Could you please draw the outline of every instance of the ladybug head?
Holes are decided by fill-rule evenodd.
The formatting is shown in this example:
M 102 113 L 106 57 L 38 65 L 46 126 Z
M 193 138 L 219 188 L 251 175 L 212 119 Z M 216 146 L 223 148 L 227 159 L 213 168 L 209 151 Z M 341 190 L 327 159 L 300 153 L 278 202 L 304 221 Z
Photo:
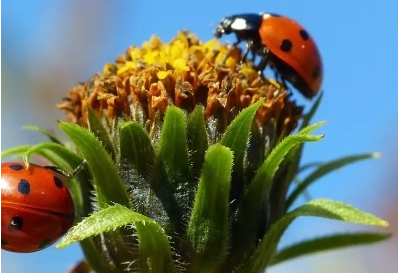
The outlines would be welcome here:
M 214 33 L 216 38 L 220 38 L 223 34 L 229 34 L 233 32 L 233 30 L 232 25 L 235 20 L 234 16 L 229 16 L 231 17 L 226 17 L 222 19 L 220 23 L 218 25 Z

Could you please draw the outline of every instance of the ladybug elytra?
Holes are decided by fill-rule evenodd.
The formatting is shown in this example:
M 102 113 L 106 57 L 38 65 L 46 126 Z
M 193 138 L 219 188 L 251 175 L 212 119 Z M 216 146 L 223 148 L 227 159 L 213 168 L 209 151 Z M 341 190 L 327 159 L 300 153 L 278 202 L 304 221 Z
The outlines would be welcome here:
M 2 249 L 13 252 L 18 252 L 22 253 L 38 251 L 51 245 L 68 231 L 73 224 L 75 212 L 73 201 L 68 189 L 64 182 L 65 178 L 69 177 L 67 173 L 55 167 L 45 167 L 30 163 L 28 170 L 23 162 L 9 162 L 1 164 L 1 235 Z

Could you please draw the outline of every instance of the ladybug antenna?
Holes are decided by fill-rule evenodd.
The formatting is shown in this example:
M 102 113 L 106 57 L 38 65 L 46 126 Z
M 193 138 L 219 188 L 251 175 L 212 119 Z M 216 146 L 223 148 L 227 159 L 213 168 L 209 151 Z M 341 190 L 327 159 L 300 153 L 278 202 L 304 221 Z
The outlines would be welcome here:
M 80 164 L 73 170 L 72 175 L 73 176 L 77 175 L 77 174 L 85 168 L 87 164 L 87 161 L 84 159 L 81 164 Z
M 87 164 L 86 160 L 83 160 L 81 164 L 80 164 L 70 173 L 56 166 L 45 166 L 43 167 L 52 171 L 62 175 L 68 178 L 71 178 L 80 172 Z
M 48 169 L 54 172 L 62 175 L 68 178 L 71 178 L 72 176 L 73 175 L 68 172 L 56 166 L 44 166 L 44 168 Z

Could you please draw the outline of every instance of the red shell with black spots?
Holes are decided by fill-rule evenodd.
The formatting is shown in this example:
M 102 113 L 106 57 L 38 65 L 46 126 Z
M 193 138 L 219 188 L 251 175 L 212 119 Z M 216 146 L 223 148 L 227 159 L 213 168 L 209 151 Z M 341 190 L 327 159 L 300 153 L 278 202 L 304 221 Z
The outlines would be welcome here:
M 14 252 L 32 252 L 40 250 L 49 246 L 66 233 L 73 223 L 75 211 L 73 201 L 68 189 L 64 182 L 66 177 L 61 172 L 57 172 L 55 168 L 45 167 L 30 163 L 28 170 L 23 162 L 9 162 L 1 164 L 1 235 L 2 249 Z
M 262 22 L 259 31 L 262 42 L 276 58 L 273 59 L 274 64 L 281 75 L 291 82 L 302 94 L 308 98 L 315 96 L 319 90 L 322 82 L 323 74 L 323 68 L 321 56 L 314 40 L 304 28 L 297 22 L 285 16 L 281 16 L 274 14 L 264 13 L 262 16 Z

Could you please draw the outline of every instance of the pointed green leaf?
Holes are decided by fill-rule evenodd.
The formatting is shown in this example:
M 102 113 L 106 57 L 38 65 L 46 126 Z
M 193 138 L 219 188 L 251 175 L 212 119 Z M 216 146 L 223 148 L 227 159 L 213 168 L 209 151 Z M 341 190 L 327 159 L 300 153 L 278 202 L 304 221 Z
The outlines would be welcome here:
M 300 162 L 301 158 L 301 152 L 304 145 L 305 144 L 301 144 L 294 147 L 287 153 L 283 162 L 279 167 L 272 180 L 276 182 L 271 188 L 269 194 L 269 200 L 267 200 L 266 204 L 273 204 L 273 205 L 269 214 L 270 218 L 262 220 L 263 222 L 268 221 L 266 222 L 272 223 L 279 219 L 283 214 L 286 210 L 285 206 L 286 200 L 286 196 L 292 182 L 297 175 Z M 308 134 L 312 131 L 324 125 L 326 122 L 319 122 L 306 127 L 300 131 L 300 134 Z
M 37 154 L 42 156 L 58 167 L 70 173 L 80 165 L 83 161 L 83 159 L 64 146 L 53 142 L 44 142 L 36 145 L 27 150 L 24 156 L 24 161 L 27 166 L 29 165 L 29 159 L 32 155 Z M 90 183 L 90 176 L 86 169 L 76 174 L 74 178 L 78 181 L 72 180 L 67 185 L 73 199 L 76 213 L 78 217 L 84 215 L 90 211 L 90 205 L 91 201 L 90 198 L 91 194 L 89 192 L 91 188 Z
M 77 167 L 78 165 L 82 163 L 83 159 L 64 146 L 56 143 L 50 142 L 45 142 L 30 147 L 25 153 L 23 158 L 26 165 L 29 166 L 29 158 L 34 154 L 38 154 L 42 156 L 50 161 L 62 169 L 71 173 L 73 169 Z
M 120 205 L 115 205 L 104 209 L 88 217 L 71 229 L 56 247 L 61 248 L 95 235 L 116 230 L 129 224 L 134 223 L 136 228 L 139 244 L 139 262 L 142 267 L 140 272 L 177 272 L 172 258 L 171 250 L 166 233 L 156 222 L 149 218 Z
M 328 251 L 342 248 L 355 246 L 365 244 L 369 244 L 379 242 L 387 239 L 391 237 L 391 234 L 376 233 L 368 232 L 364 232 L 360 233 L 356 233 L 336 234 L 326 236 L 304 241 L 284 248 L 277 252 L 274 256 L 271 261 L 271 265 L 275 265 L 282 262 L 292 259 L 311 254 L 323 251 Z
M 61 145 L 63 145 L 63 144 L 53 133 L 48 130 L 38 126 L 32 125 L 26 125 L 22 128 L 25 129 L 39 132 L 45 135 L 54 143 Z
M 315 199 L 296 209 L 292 213 L 295 217 L 308 215 L 309 216 L 314 216 L 347 222 L 368 225 L 384 227 L 388 226 L 387 222 L 371 214 L 362 211 L 350 205 L 328 199 Z
M 297 175 L 299 168 L 299 167 L 301 160 L 304 143 L 303 145 L 297 146 L 292 149 L 288 154 L 286 157 L 287 167 L 286 173 L 285 175 L 287 184 L 288 183 Z M 302 134 L 308 134 L 314 130 L 324 125 L 327 122 L 319 122 L 305 127 L 299 132 Z M 286 191 L 289 185 L 284 185 L 286 189 Z M 307 124 L 305 121 L 302 125 Z
M 323 94 L 324 94 L 322 91 L 314 103 L 311 109 L 305 116 L 303 120 L 302 124 L 300 128 L 300 131 L 309 125 L 311 120 L 315 114 L 322 100 Z
M 327 163 L 319 165 L 318 168 L 305 178 L 300 184 L 288 197 L 286 203 L 286 209 L 289 209 L 297 198 L 313 183 L 317 181 L 321 177 L 326 175 L 333 171 L 343 167 L 350 164 L 363 160 L 368 159 L 377 158 L 381 155 L 378 153 L 372 153 L 370 154 L 365 154 L 350 156 L 345 157 L 337 159 Z
M 190 176 L 190 170 L 186 134 L 186 122 L 184 113 L 181 109 L 171 106 L 167 108 L 158 149 L 158 158 L 157 162 L 164 162 L 164 166 L 166 169 L 168 179 L 178 187 L 179 182 L 184 182 L 189 180 Z
M 130 203 L 125 184 L 120 177 L 117 169 L 109 155 L 99 141 L 91 132 L 84 128 L 77 125 L 71 124 L 64 122 L 59 122 L 59 126 L 70 139 L 71 139 L 82 154 L 92 174 L 94 181 L 94 187 L 95 189 L 99 207 L 104 208 L 113 203 L 121 204 L 121 205 L 129 207 Z
M 304 144 L 295 147 L 291 149 L 287 155 L 285 160 L 286 164 L 286 173 L 284 176 L 286 177 L 285 182 L 285 183 L 289 183 L 288 185 L 283 185 L 285 189 L 285 193 L 290 185 L 290 180 L 291 182 L 297 174 L 298 172 L 301 159 L 302 149 L 303 151 Z M 314 130 L 324 125 L 327 122 L 319 122 L 305 127 L 298 133 L 302 134 L 308 134 L 312 132 Z
M 196 255 L 193 259 L 190 266 L 199 272 L 210 272 L 217 267 L 218 263 L 223 262 L 226 255 L 227 249 L 229 217 L 228 216 L 229 194 L 233 157 L 231 151 L 227 148 L 219 144 L 210 147 L 206 154 L 205 161 L 198 187 L 197 193 L 188 228 L 188 237 Z
M 240 113 L 237 116 L 228 127 L 221 140 L 220 143 L 225 146 L 230 148 L 234 154 L 234 162 L 238 162 L 243 166 L 243 160 L 247 145 L 252 124 L 253 119 L 256 112 L 260 106 L 263 102 L 263 99 L 254 104 L 249 107 L 245 109 Z
M 152 145 L 151 140 L 145 130 L 140 124 L 131 122 L 120 123 L 119 127 L 120 147 L 123 147 L 120 151 L 121 162 L 127 161 L 127 162 L 131 163 L 133 167 L 142 177 L 148 181 L 151 176 L 154 164 L 155 158 L 155 151 Z
M 116 270 L 116 266 L 112 263 L 107 262 L 103 257 L 103 253 L 101 251 L 96 245 L 92 239 L 93 238 L 87 238 L 79 242 L 83 251 L 83 253 L 85 258 L 95 272 L 104 272 L 115 273 L 120 271 Z
M 116 158 L 115 150 L 110 137 L 107 131 L 101 122 L 100 118 L 97 115 L 94 110 L 90 107 L 88 109 L 88 121 L 89 129 L 101 142 L 107 152 L 108 152 L 112 159 Z
M 22 154 L 26 152 L 26 151 L 32 147 L 32 145 L 20 145 L 22 146 L 13 147 L 8 149 L 1 152 L 1 158 L 8 157 L 6 156 L 11 156 L 13 155 L 22 157 Z
M 302 195 L 306 202 L 308 202 L 313 199 L 311 196 L 311 195 L 308 190 L 307 188 L 305 191 L 303 191 Z M 296 186 L 296 187 L 300 185 L 302 182 L 302 181 L 298 179 L 294 179 L 294 181 L 293 181 Z
M 264 205 L 269 203 L 267 201 L 274 175 L 283 159 L 291 149 L 306 141 L 317 141 L 323 138 L 323 136 L 319 136 L 304 134 L 294 134 L 288 136 L 278 144 L 264 162 L 256 174 L 243 198 L 239 208 L 236 222 L 233 228 L 233 234 L 239 234 L 238 239 L 234 248 L 236 251 L 232 250 L 230 258 L 232 263 L 239 262 L 239 260 L 245 258 L 240 255 L 244 252 L 248 253 L 253 246 L 257 243 L 256 240 L 259 217 Z
M 31 147 L 31 148 L 26 151 L 23 157 L 26 166 L 29 166 L 29 159 L 33 154 L 37 154 L 42 156 L 51 162 L 56 166 L 70 173 L 72 173 L 73 168 L 75 168 L 84 160 L 72 152 L 64 146 L 53 142 L 44 142 L 46 143 L 41 143 Z M 72 196 L 74 202 L 75 208 L 77 212 L 81 213 L 83 208 L 83 203 L 80 184 L 74 183 L 68 183 L 68 188 Z
M 168 273 L 177 272 L 172 256 L 171 250 L 167 236 L 163 229 L 157 224 L 153 221 L 150 222 L 146 221 L 139 221 L 137 220 L 135 224 L 139 241 L 139 264 L 140 272 L 146 273 L 163 272 Z
M 192 164 L 192 168 L 195 176 L 199 176 L 200 172 L 202 168 L 206 151 L 208 148 L 208 137 L 207 137 L 205 121 L 204 116 L 204 109 L 202 105 L 197 105 L 192 113 L 189 115 L 187 123 L 187 134 L 188 146 L 191 153 Z
M 231 149 L 234 155 L 233 174 L 234 181 L 232 181 L 231 197 L 233 200 L 236 196 L 240 195 L 244 188 L 244 159 L 251 129 L 253 123 L 253 119 L 258 109 L 264 100 L 262 99 L 257 102 L 243 110 L 241 113 L 239 113 L 226 130 L 220 142 L 223 145 Z
M 359 210 L 349 205 L 331 200 L 327 199 L 315 199 L 296 209 L 286 214 L 277 222 L 272 226 L 261 241 L 258 247 L 254 252 L 252 258 L 248 261 L 247 265 L 242 272 L 260 272 L 264 270 L 269 263 L 271 258 L 274 253 L 282 235 L 294 219 L 301 216 L 312 216 L 326 218 L 336 220 L 367 225 L 382 226 L 388 226 L 388 223 L 368 213 Z
M 316 168 L 314 167 L 318 167 L 323 163 L 318 162 L 314 162 L 312 163 L 308 163 L 301 166 L 298 170 L 298 174 L 302 172 L 307 171 L 309 169 Z
M 182 208 L 189 206 L 193 203 L 194 196 L 194 192 L 196 185 L 192 183 L 192 174 L 190 169 L 190 165 L 188 153 L 186 134 L 186 123 L 184 111 L 174 106 L 169 106 L 166 111 L 160 139 L 158 146 L 157 156 L 151 182 L 152 188 L 162 203 L 171 221 L 176 227 L 181 226 L 182 219 L 187 219 L 188 215 L 182 215 Z
M 299 131 L 301 132 L 298 133 L 303 134 L 308 134 L 315 130 L 316 129 L 317 129 L 325 125 L 327 123 L 324 121 L 320 121 L 322 122 L 318 122 L 310 125 L 306 127 Z

